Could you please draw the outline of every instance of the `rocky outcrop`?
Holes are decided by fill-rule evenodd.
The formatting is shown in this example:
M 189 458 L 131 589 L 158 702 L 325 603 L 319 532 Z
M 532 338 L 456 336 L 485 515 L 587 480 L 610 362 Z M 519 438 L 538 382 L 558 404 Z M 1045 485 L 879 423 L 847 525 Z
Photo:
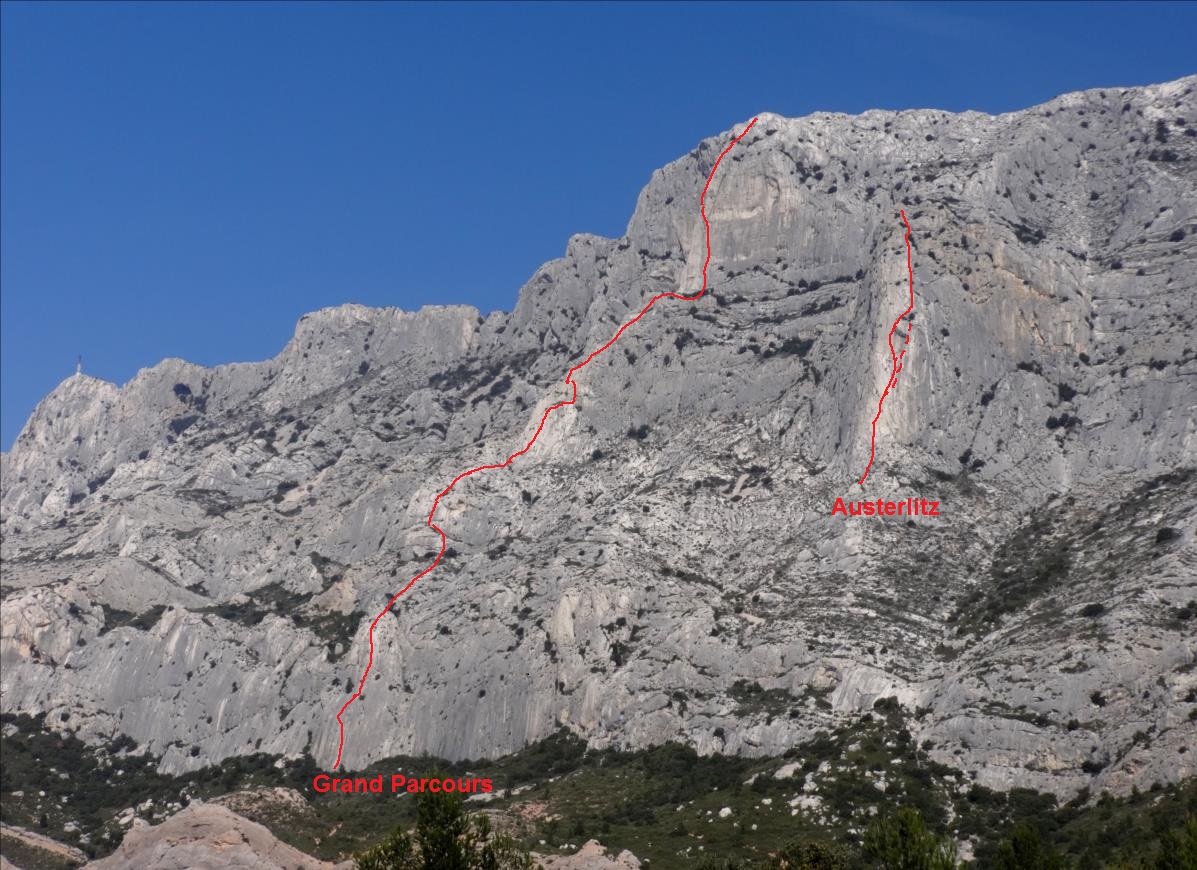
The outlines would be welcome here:
M 336 865 L 315 859 L 280 841 L 265 828 L 240 816 L 223 806 L 196 803 L 172 816 L 160 825 L 150 826 L 138 821 L 112 855 L 87 865 L 96 870 L 199 870 L 231 868 L 253 868 L 257 870 L 331 870 L 352 867 L 351 863 Z
M 678 738 L 706 752 L 777 753 L 892 696 L 906 708 L 914 737 L 986 786 L 1123 791 L 1193 775 L 1197 574 L 1197 354 L 1191 341 L 1197 300 L 1197 78 L 1152 87 L 1083 92 L 1003 116 L 922 111 L 788 119 L 766 114 L 721 165 L 707 200 L 712 249 L 710 293 L 694 304 L 665 299 L 580 375 L 578 405 L 556 413 L 532 450 L 509 467 L 461 483 L 436 515 L 451 540 L 446 559 L 380 623 L 366 695 L 347 712 L 346 767 L 401 753 L 463 758 L 506 754 L 565 725 L 598 746 L 640 747 Z M 42 402 L 3 463 L 3 710 L 35 714 L 92 742 L 127 733 L 173 772 L 256 751 L 333 761 L 339 736 L 334 716 L 365 668 L 367 626 L 388 598 L 429 563 L 439 541 L 424 525 L 435 494 L 464 469 L 502 460 L 529 440 L 545 408 L 569 395 L 562 376 L 660 291 L 697 291 L 705 252 L 697 199 L 729 130 L 653 174 L 621 239 L 579 236 L 529 280 L 511 314 L 452 307 L 406 312 L 348 306 L 310 314 L 274 360 L 208 369 L 169 359 L 120 388 L 76 375 Z M 912 225 L 915 309 L 898 334 L 910 349 L 877 428 L 878 458 L 862 491 L 872 417 L 892 365 L 885 336 L 907 302 L 902 209 Z M 839 497 L 938 500 L 940 518 L 831 516 Z
M 572 855 L 535 856 L 536 862 L 546 870 L 636 870 L 641 867 L 641 862 L 630 852 L 625 850 L 612 858 L 600 843 L 593 839 L 588 841 Z

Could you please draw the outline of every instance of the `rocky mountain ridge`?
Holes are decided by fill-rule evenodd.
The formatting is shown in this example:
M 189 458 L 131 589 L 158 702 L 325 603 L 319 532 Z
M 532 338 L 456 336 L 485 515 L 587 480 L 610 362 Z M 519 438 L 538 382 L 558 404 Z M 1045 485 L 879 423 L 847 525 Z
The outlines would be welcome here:
M 693 304 L 665 300 L 580 377 L 578 405 L 555 416 L 532 450 L 508 469 L 469 479 L 437 515 L 451 542 L 446 561 L 404 597 L 376 635 L 376 665 L 364 697 L 347 712 L 346 767 L 401 753 L 463 758 L 506 754 L 565 725 L 598 746 L 640 747 L 678 738 L 705 752 L 775 754 L 892 696 L 909 714 L 913 737 L 990 787 L 1026 786 L 1065 795 L 1084 787 L 1120 792 L 1192 776 L 1197 696 L 1192 620 L 1197 614 L 1197 362 L 1191 321 L 1197 306 L 1197 77 L 1154 87 L 1082 92 L 1006 116 L 919 111 L 761 119 L 719 168 L 707 200 L 712 249 L 710 294 Z M 122 386 L 72 376 L 41 403 L 3 463 L 2 705 L 98 742 L 127 734 L 177 772 L 248 752 L 335 757 L 336 711 L 363 672 L 366 627 L 388 598 L 430 561 L 438 541 L 423 525 L 435 494 L 463 469 L 502 459 L 527 441 L 544 408 L 568 396 L 563 374 L 660 291 L 695 292 L 705 251 L 697 197 L 730 130 L 653 174 L 621 239 L 572 236 L 563 257 L 536 271 L 509 315 L 456 306 L 407 311 L 346 306 L 309 314 L 274 360 L 208 369 L 169 359 Z M 892 363 L 884 337 L 907 299 L 901 207 L 911 221 L 916 300 L 905 367 L 878 426 L 878 458 L 865 488 L 854 485 L 867 459 L 869 426 Z M 837 497 L 935 497 L 941 518 L 832 518 Z

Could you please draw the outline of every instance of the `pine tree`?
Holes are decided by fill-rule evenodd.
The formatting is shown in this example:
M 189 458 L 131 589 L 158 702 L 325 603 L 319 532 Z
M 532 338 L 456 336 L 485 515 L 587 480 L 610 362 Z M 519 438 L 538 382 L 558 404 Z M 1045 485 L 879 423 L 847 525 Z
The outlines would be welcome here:
M 1024 821 L 1015 826 L 1009 838 L 1002 842 L 996 854 L 994 866 L 995 870 L 1065 870 L 1067 865 L 1064 859 L 1058 852 L 1043 844 L 1037 831 Z
M 871 866 L 884 870 L 954 870 L 958 867 L 955 842 L 948 838 L 940 838 L 927 829 L 921 815 L 914 809 L 904 807 L 891 816 L 876 820 L 866 832 L 864 843 L 865 856 L 871 860 Z
M 1151 870 L 1197 870 L 1197 818 L 1189 817 L 1180 832 L 1167 832 L 1161 836 L 1160 849 L 1150 866 Z
M 510 836 L 494 832 L 486 815 L 467 815 L 462 799 L 457 794 L 425 793 L 419 799 L 414 835 L 399 827 L 380 844 L 354 857 L 357 870 L 532 870 L 535 866 L 528 852 L 520 847 Z

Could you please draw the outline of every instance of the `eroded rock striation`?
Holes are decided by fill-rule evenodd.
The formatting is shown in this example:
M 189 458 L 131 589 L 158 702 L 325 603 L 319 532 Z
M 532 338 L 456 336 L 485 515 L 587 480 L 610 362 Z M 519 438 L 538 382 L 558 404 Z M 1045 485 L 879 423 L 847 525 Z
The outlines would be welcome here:
M 502 755 L 566 726 L 598 746 L 638 747 L 681 739 L 705 752 L 778 753 L 890 696 L 908 712 L 912 737 L 986 786 L 1122 792 L 1192 776 L 1197 759 L 1197 648 L 1197 349 L 1197 77 L 1153 87 L 1080 92 L 1006 116 L 917 111 L 787 118 L 766 114 L 721 165 L 707 200 L 712 250 L 710 293 L 694 304 L 665 299 L 579 376 L 579 403 L 556 414 L 532 450 L 508 468 L 463 481 L 436 516 L 451 540 L 446 559 L 383 619 L 366 695 L 347 712 L 346 768 L 404 752 L 459 758 Z M 336 713 L 365 668 L 367 626 L 389 597 L 429 563 L 440 542 L 424 524 L 435 495 L 463 469 L 503 459 L 527 442 L 545 407 L 569 396 L 563 375 L 660 291 L 696 292 L 705 248 L 697 199 L 729 130 L 653 174 L 621 239 L 579 235 L 527 282 L 510 314 L 449 305 L 412 313 L 349 305 L 308 314 L 274 360 L 209 369 L 168 359 L 120 387 L 77 374 L 44 399 L 3 462 L 2 704 L 94 741 L 128 734 L 173 772 L 252 752 L 336 757 Z M 892 364 L 884 338 L 908 299 L 901 208 L 912 225 L 915 302 L 904 369 L 879 421 L 877 459 L 862 489 L 871 420 Z M 937 499 L 940 517 L 832 517 L 839 499 Z

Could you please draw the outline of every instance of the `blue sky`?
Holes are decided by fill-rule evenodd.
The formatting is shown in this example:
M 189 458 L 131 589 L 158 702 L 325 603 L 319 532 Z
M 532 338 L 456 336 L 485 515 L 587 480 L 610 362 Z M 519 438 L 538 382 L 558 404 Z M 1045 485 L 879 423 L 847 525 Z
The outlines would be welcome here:
M 301 313 L 350 301 L 412 309 L 428 303 L 471 303 L 485 310 L 510 309 L 520 285 L 576 231 L 619 236 L 651 171 L 690 150 L 696 142 L 765 110 L 783 114 L 919 107 L 997 112 L 1025 107 L 1069 90 L 1153 83 L 1197 71 L 1191 41 L 1197 29 L 1197 4 L 831 5 L 598 5 L 46 4 L 4 3 L 0 12 L 0 440 L 7 449 L 37 401 L 72 371 L 78 353 L 89 373 L 121 383 L 167 355 L 211 364 L 269 358 L 283 346 Z

